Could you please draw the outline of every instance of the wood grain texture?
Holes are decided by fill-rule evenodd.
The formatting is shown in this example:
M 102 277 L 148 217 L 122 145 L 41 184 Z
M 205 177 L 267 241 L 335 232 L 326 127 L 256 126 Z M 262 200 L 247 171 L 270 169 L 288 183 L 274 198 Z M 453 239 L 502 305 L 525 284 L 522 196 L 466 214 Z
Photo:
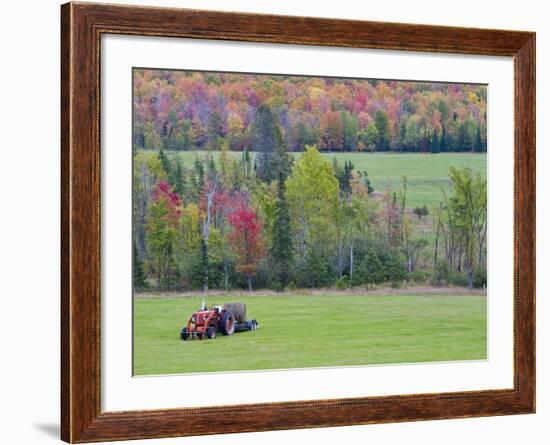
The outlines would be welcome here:
M 535 33 L 359 21 L 228 13 L 178 9 L 70 3 L 61 7 L 61 146 L 61 203 L 61 312 L 61 436 L 67 443 L 302 428 L 447 418 L 533 413 L 535 408 Z M 515 77 L 515 245 L 514 259 L 514 389 L 504 390 L 362 398 L 147 411 L 101 412 L 100 391 L 100 157 L 100 37 L 104 33 L 348 47 L 508 56 L 514 57 Z

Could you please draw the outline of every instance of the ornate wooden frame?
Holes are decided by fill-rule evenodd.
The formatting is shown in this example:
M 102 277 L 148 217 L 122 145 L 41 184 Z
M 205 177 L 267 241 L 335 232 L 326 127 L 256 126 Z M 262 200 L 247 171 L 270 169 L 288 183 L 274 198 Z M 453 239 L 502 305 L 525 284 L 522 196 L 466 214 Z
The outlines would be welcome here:
M 317 427 L 448 418 L 533 413 L 535 409 L 535 33 L 525 32 L 281 16 L 83 3 L 68 3 L 61 6 L 61 172 L 61 234 L 61 332 L 61 437 L 68 443 Z M 514 58 L 515 86 L 514 347 L 514 389 L 497 390 L 240 405 L 235 406 L 120 412 L 102 412 L 100 406 L 100 166 L 100 36 L 105 33 L 313 45 L 509 56 Z

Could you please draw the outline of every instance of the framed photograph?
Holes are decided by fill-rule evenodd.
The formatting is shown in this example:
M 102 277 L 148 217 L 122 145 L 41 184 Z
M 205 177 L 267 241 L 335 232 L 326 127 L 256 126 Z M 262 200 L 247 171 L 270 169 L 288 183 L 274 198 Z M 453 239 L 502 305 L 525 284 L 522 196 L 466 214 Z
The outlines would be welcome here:
M 71 443 L 531 413 L 535 412 L 535 33 L 523 32 L 67 2 L 61 9 L 62 197 L 62 320 L 61 439 Z

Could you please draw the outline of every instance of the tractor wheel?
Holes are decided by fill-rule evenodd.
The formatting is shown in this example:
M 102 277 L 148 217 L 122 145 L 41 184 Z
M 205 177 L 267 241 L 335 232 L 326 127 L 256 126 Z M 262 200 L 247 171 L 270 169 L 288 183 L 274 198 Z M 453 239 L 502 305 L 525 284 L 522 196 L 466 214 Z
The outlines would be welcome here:
M 183 327 L 180 333 L 180 339 L 183 340 L 188 340 L 189 337 L 188 336 L 186 327 Z
M 216 329 L 214 326 L 210 326 L 212 327 L 209 327 L 206 333 L 208 339 L 214 339 L 216 336 Z
M 235 319 L 232 313 L 232 312 L 226 310 L 224 312 L 220 322 L 220 329 L 223 335 L 231 335 L 234 333 L 235 329 Z

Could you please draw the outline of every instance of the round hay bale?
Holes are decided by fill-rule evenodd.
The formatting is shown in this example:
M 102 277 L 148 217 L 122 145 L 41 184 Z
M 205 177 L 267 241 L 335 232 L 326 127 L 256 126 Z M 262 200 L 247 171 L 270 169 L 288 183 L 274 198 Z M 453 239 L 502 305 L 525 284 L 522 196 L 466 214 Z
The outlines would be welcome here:
M 227 303 L 224 305 L 224 309 L 231 312 L 234 316 L 237 323 L 242 323 L 246 321 L 247 320 L 246 315 L 246 305 L 243 303 Z

